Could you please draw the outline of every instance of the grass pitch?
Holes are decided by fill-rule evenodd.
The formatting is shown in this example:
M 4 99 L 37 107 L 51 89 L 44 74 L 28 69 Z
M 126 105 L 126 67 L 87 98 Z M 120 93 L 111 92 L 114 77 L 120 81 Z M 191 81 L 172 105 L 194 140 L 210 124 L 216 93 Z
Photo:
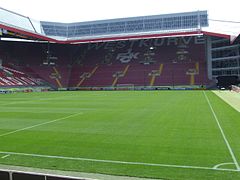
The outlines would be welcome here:
M 210 91 L 110 91 L 101 91 L 99 92 L 58 92 L 0 95 L 0 164 L 14 165 L 31 167 L 99 173 L 129 176 L 169 179 L 212 179 L 240 179 L 240 113 L 235 110 Z

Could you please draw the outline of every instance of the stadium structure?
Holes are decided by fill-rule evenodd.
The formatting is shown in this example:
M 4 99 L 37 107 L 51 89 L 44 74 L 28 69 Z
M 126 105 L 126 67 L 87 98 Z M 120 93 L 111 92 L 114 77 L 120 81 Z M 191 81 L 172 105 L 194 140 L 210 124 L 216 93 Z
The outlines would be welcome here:
M 139 89 L 148 88 L 152 89 L 181 87 L 188 88 L 203 88 L 214 87 L 218 77 L 230 77 L 231 81 L 235 84 L 240 75 L 239 62 L 239 42 L 238 33 L 229 30 L 227 26 L 223 27 L 224 31 L 214 30 L 217 26 L 211 25 L 208 16 L 207 11 L 201 11 L 161 15 L 116 19 L 74 23 L 62 23 L 37 21 L 2 8 L 0 9 L 1 17 L 0 23 L 1 33 L 0 49 L 1 51 L 1 76 L 0 83 L 1 87 L 12 87 L 48 85 L 55 89 L 59 88 L 78 89 L 100 89 L 135 88 Z M 224 82 L 229 81 L 229 78 L 223 78 Z
M 207 89 L 219 87 L 229 88 L 229 86 L 239 84 L 240 74 L 240 50 L 239 23 L 208 19 L 208 11 L 199 11 L 147 16 L 114 19 L 84 22 L 65 23 L 57 22 L 36 21 L 30 18 L 0 7 L 0 91 L 5 93 L 12 91 L 37 91 L 60 90 L 136 90 Z M 24 178 L 49 179 L 72 179 L 68 177 L 55 177 L 41 173 L 30 175 L 21 171 L 4 171 L 0 170 L 0 179 L 12 180 Z M 208 170 L 217 169 L 205 167 L 191 166 L 178 166 L 182 168 Z M 223 171 L 231 171 L 239 173 L 238 163 L 234 161 L 238 169 L 219 169 Z M 150 166 L 179 167 L 175 165 L 154 164 Z M 114 161 L 109 160 L 110 163 L 126 164 L 126 162 Z M 209 106 L 211 106 L 205 92 L 204 94 Z M 59 121 L 65 118 L 59 118 L 49 122 Z M 24 129 L 35 127 L 45 123 L 41 123 Z M 66 118 L 76 116 L 75 114 L 66 116 Z M 1 152 L 7 157 L 10 153 Z M 21 154 L 28 157 L 28 154 Z M 38 158 L 38 155 L 31 155 Z M 1 137 L 9 133 L 4 133 Z M 138 164 L 134 162 L 130 165 Z M 20 155 L 16 153 L 11 155 Z

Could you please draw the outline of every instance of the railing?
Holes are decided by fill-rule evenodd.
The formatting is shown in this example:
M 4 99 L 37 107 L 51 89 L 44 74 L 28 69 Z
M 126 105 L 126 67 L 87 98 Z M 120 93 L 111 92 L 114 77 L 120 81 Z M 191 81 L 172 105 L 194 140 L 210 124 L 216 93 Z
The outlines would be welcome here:
M 72 177 L 68 176 L 66 176 L 56 175 L 40 173 L 30 172 L 18 171 L 14 170 L 10 170 L 0 169 L 0 179 L 3 180 L 93 180 L 89 178 Z

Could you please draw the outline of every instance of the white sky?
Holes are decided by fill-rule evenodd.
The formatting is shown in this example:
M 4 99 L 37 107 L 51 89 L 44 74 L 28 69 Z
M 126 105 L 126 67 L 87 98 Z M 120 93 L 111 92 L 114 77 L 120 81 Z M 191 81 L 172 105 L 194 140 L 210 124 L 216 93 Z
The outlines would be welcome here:
M 77 22 L 94 20 L 118 18 L 161 14 L 181 12 L 195 11 L 200 10 L 208 10 L 210 20 L 211 19 L 216 19 L 236 21 L 240 21 L 240 0 L 0 0 L 0 7 L 10 10 L 37 20 L 60 22 Z

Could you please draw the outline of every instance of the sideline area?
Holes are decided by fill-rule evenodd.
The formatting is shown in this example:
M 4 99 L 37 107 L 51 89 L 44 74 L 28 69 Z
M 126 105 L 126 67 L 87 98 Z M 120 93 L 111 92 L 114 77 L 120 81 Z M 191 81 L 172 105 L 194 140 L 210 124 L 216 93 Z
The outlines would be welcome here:
M 214 90 L 213 92 L 222 99 L 235 109 L 239 112 L 240 112 L 240 93 L 239 93 L 232 91 L 226 91 L 228 90 L 222 91 Z
M 17 172 L 26 172 L 30 174 L 40 174 L 56 176 L 63 176 L 71 178 L 78 178 L 88 180 L 113 180 L 111 179 L 118 180 L 149 180 L 148 178 L 140 178 L 136 177 L 120 176 L 110 175 L 94 173 L 75 172 L 71 171 L 50 170 L 46 169 L 34 168 L 18 166 L 4 165 L 0 164 L 0 170 L 7 170 L 12 172 L 16 171 Z M 152 179 L 150 180 L 155 180 L 156 179 Z

